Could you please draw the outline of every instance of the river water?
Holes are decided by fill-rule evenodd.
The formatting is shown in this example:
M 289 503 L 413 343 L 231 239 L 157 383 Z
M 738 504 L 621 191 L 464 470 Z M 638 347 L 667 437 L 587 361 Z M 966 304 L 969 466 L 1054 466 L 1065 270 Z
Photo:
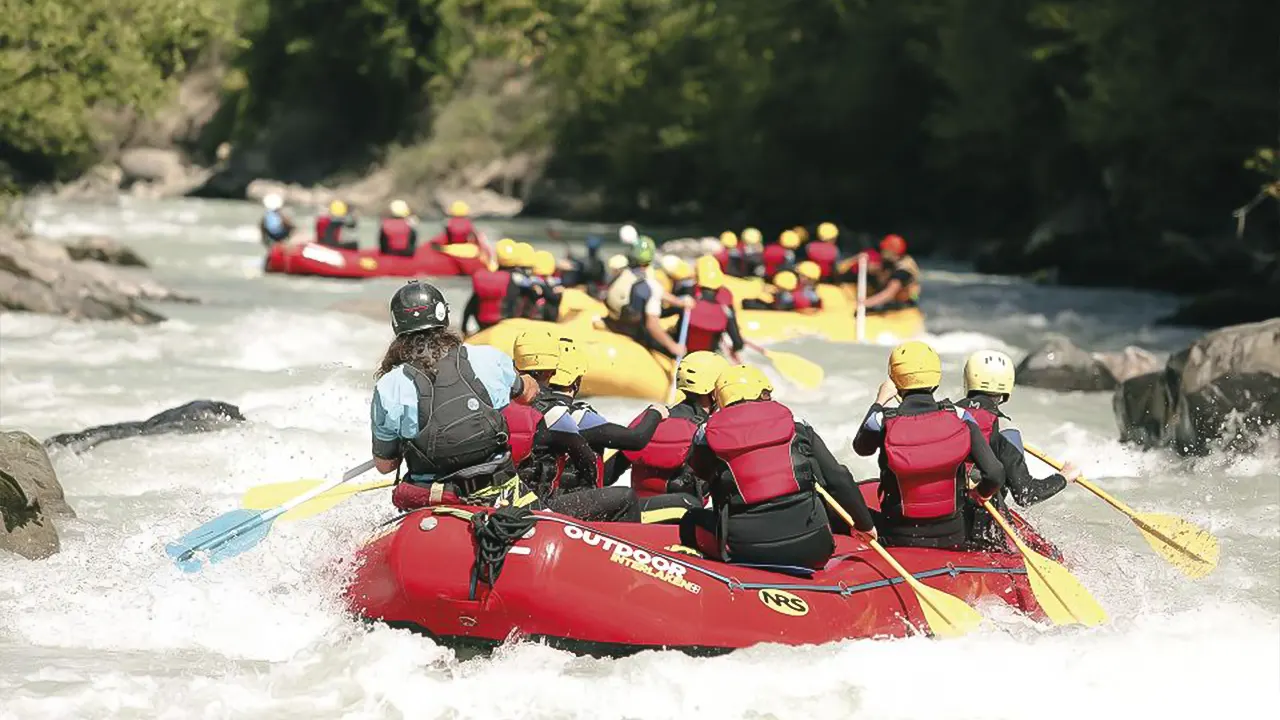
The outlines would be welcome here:
M 0 426 L 44 436 L 104 423 L 139 419 L 194 398 L 213 398 L 238 404 L 250 422 L 217 433 L 118 440 L 81 455 L 57 453 L 55 465 L 78 519 L 60 522 L 63 552 L 40 563 L 0 556 L 0 718 L 669 718 L 1070 718 L 1136 716 L 1166 718 L 1253 716 L 1280 707 L 1280 457 L 1274 442 L 1255 455 L 1186 459 L 1119 446 L 1108 394 L 1060 394 L 1019 389 L 1008 409 L 1031 442 L 1081 465 L 1088 475 L 1139 509 L 1176 513 L 1206 526 L 1222 540 L 1222 564 L 1212 576 L 1193 584 L 1152 554 L 1128 521 L 1082 490 L 1072 488 L 1026 514 L 1069 555 L 1072 567 L 1114 618 L 1101 630 L 1047 629 L 1003 613 L 970 637 L 954 640 L 853 641 L 803 648 L 764 646 L 709 660 L 651 651 L 621 660 L 594 660 L 527 643 L 502 649 L 492 658 L 465 659 L 408 632 L 364 627 L 345 616 L 337 601 L 341 565 L 374 522 L 392 515 L 387 496 L 372 492 L 313 519 L 282 524 L 253 552 L 189 577 L 166 559 L 162 545 L 234 505 L 245 488 L 262 483 L 330 476 L 368 457 L 367 405 L 373 367 L 390 335 L 386 324 L 330 310 L 339 300 L 388 297 L 399 281 L 344 282 L 262 275 L 256 209 L 247 203 L 126 201 L 100 206 L 36 202 L 29 209 L 37 232 L 52 238 L 89 233 L 117 235 L 148 257 L 159 280 L 205 299 L 203 305 L 159 307 L 171 320 L 144 328 L 0 313 Z M 1049 332 L 1063 332 L 1088 348 L 1117 348 L 1130 342 L 1166 352 L 1185 344 L 1195 333 L 1152 325 L 1173 306 L 1169 298 L 1135 292 L 1046 288 L 949 267 L 926 271 L 930 339 L 944 356 L 946 390 L 957 396 L 964 354 L 990 346 L 1018 355 Z M 851 435 L 884 374 L 887 346 L 836 346 L 804 341 L 785 346 L 824 365 L 828 381 L 815 393 L 780 385 L 778 396 L 813 424 L 857 475 L 872 475 L 874 466 L 849 450 Z M 628 420 L 640 402 L 602 399 L 598 407 Z M 542 232 L 542 224 L 491 225 L 488 232 Z M 465 300 L 465 280 L 443 282 L 453 303 Z

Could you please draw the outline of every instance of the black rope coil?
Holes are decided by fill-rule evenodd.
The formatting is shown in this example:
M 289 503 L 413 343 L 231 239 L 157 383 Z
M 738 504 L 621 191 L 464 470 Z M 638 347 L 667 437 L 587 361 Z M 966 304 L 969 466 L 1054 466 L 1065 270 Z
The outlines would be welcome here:
M 471 576 L 469 598 L 475 601 L 477 584 L 482 581 L 492 588 L 498 579 L 510 548 L 536 524 L 538 518 L 527 509 L 507 506 L 488 513 L 475 512 L 470 521 L 475 539 L 476 557 Z

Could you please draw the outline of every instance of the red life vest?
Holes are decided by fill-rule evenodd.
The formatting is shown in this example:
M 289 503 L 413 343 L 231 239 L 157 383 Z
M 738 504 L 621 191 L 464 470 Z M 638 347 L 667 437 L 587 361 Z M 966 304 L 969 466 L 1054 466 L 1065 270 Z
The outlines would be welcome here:
M 668 482 L 679 468 L 685 464 L 692 447 L 692 441 L 698 425 L 685 418 L 668 417 L 659 423 L 649 443 L 640 451 L 623 451 L 624 456 L 632 462 L 631 477 L 631 486 L 639 497 L 644 498 L 666 493 Z M 637 427 L 646 413 L 642 413 L 631 422 L 630 427 Z
M 834 244 L 826 242 L 817 242 L 806 245 L 806 254 L 808 259 L 816 263 L 820 267 L 823 278 L 830 278 L 833 274 L 838 254 L 838 250 Z
M 808 294 L 802 289 L 797 289 L 795 292 L 791 293 L 793 302 L 793 309 L 799 310 L 808 309 L 814 306 Z
M 462 244 L 471 242 L 475 231 L 473 225 L 469 219 L 458 217 L 452 217 L 446 223 L 444 235 L 446 244 Z
M 405 254 L 410 248 L 410 241 L 412 229 L 408 222 L 402 218 L 384 218 L 381 224 L 381 233 L 386 237 L 386 248 L 393 253 Z
M 893 410 L 885 411 L 883 451 L 887 466 L 896 478 L 902 500 L 902 517 L 910 519 L 922 520 L 950 518 L 957 512 L 958 483 L 965 461 L 971 450 L 969 431 L 952 406 L 944 405 L 942 409 L 918 415 L 899 415 Z
M 689 312 L 689 325 L 686 346 L 689 352 L 700 351 L 714 351 L 722 334 L 728 326 L 728 318 L 724 307 L 717 302 L 699 299 Z
M 503 306 L 510 286 L 511 276 L 508 271 L 499 271 L 479 270 L 472 275 L 473 291 L 479 300 L 476 315 L 478 321 L 485 326 L 493 325 L 504 319 Z
M 521 462 L 531 455 L 537 426 L 543 420 L 543 415 L 531 406 L 510 402 L 501 411 L 507 423 L 508 429 L 508 440 L 511 450 L 513 463 L 518 466 Z
M 717 249 L 713 255 L 719 264 L 722 272 L 727 272 L 728 269 L 729 257 L 728 249 L 722 245 Z
M 726 287 L 722 287 L 716 291 L 715 302 L 726 307 L 734 307 L 734 297 L 731 291 Z
M 986 440 L 990 442 L 993 431 L 998 421 L 998 415 L 986 409 L 976 406 L 969 406 L 966 402 L 965 409 L 977 423 L 979 429 Z
M 779 272 L 788 262 L 792 252 L 779 244 L 772 244 L 765 247 L 762 253 L 762 260 L 766 278 L 771 278 Z
M 716 455 L 727 462 L 739 494 L 747 505 L 753 505 L 800 492 L 802 488 L 796 474 L 791 453 L 791 442 L 795 435 L 794 417 L 786 407 L 773 401 L 756 401 L 737 404 L 713 413 L 706 425 L 706 441 Z
M 335 223 L 333 218 L 327 214 L 316 219 L 315 224 L 315 229 L 316 241 L 323 245 L 335 246 L 341 242 L 342 227 L 342 223 L 338 222 Z

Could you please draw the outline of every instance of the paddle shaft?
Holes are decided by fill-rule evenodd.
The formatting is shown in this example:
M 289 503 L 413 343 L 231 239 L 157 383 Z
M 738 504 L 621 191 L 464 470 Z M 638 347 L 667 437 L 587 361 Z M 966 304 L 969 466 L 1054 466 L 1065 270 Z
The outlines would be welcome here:
M 1179 551 L 1201 562 L 1208 562 L 1205 558 L 1187 548 L 1181 543 L 1148 524 L 1137 511 L 1084 478 L 1079 476 L 1074 482 L 1103 500 L 1117 510 L 1130 518 L 1139 528 Z M 1024 446 L 1024 450 L 1028 453 L 1057 470 L 1061 471 L 1064 464 L 1048 456 L 1038 449 L 1031 446 Z
M 858 343 L 865 342 L 866 309 L 865 304 L 867 285 L 867 259 L 865 253 L 859 255 L 858 266 L 857 301 L 855 320 L 855 336 Z
M 676 362 L 672 372 L 672 376 L 666 402 L 670 403 L 674 401 L 679 367 L 688 351 L 676 358 Z M 688 333 L 691 310 L 685 309 L 682 316 L 681 327 L 678 342 L 682 347 L 686 342 Z
M 1035 552 L 1028 548 L 1024 543 L 1002 514 L 998 512 L 990 500 L 983 500 L 982 505 L 996 521 L 1024 555 Z
M 881 558 L 895 570 L 917 594 L 924 589 L 924 585 L 908 571 L 874 538 L 869 537 L 868 542 Z M 852 518 L 842 506 L 831 496 L 827 490 L 820 485 L 815 484 L 815 489 L 832 510 L 836 512 L 849 526 L 851 530 L 855 528 Z
M 225 542 L 263 524 L 271 522 L 277 517 L 302 504 L 374 468 L 374 459 L 369 459 L 363 463 L 346 471 L 342 476 L 298 496 L 273 509 L 265 511 L 239 524 L 216 536 L 189 548 L 177 557 L 178 561 L 185 561 L 197 552 Z

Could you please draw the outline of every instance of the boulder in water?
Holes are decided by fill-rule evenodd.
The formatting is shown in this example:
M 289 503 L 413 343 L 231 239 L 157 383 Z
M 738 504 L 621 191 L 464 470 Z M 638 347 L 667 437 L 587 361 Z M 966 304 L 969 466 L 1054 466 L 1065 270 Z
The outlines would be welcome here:
M 1135 346 L 1128 346 L 1121 351 L 1113 352 L 1094 353 L 1093 357 L 1111 374 L 1117 384 L 1135 377 L 1157 371 L 1163 367 L 1162 361 L 1155 354 Z
M 206 400 L 197 400 L 161 412 L 144 421 L 125 422 L 95 427 L 74 433 L 59 434 L 45 440 L 44 445 L 49 448 L 65 447 L 75 452 L 82 452 L 106 441 L 135 437 L 174 433 L 189 434 L 219 430 L 245 420 L 238 407 L 225 402 Z
M 1122 440 L 1152 447 L 1167 446 L 1185 454 L 1205 455 L 1222 441 L 1230 448 L 1248 451 L 1255 443 L 1258 436 L 1280 421 L 1280 318 L 1262 322 L 1229 327 L 1207 334 L 1183 351 L 1172 356 L 1163 371 L 1139 376 L 1126 381 L 1116 390 L 1113 405 Z
M 53 515 L 74 517 L 74 512 L 66 502 L 63 491 L 46 451 L 38 441 L 27 433 L 15 431 L 0 433 L 0 521 L 0 549 L 16 553 L 30 559 L 45 558 L 59 551 L 60 541 L 52 519 Z
M 131 248 L 110 237 L 98 236 L 90 236 L 76 239 L 66 244 L 66 249 L 70 259 L 76 261 L 91 260 L 110 265 L 146 268 L 147 264 L 143 258 Z
M 111 266 L 95 260 L 77 261 L 65 245 L 21 234 L 11 229 L 0 228 L 0 308 L 64 316 L 76 319 L 107 320 L 123 319 L 138 324 L 149 324 L 163 321 L 164 317 L 142 305 L 145 300 L 196 302 L 194 298 L 177 293 L 150 280 L 130 274 L 130 270 Z
M 1074 345 L 1068 338 L 1052 334 L 1046 342 L 1023 358 L 1016 369 L 1016 381 L 1018 385 L 1061 391 L 1103 391 L 1113 389 L 1116 385 L 1116 379 L 1103 363 L 1090 353 Z

